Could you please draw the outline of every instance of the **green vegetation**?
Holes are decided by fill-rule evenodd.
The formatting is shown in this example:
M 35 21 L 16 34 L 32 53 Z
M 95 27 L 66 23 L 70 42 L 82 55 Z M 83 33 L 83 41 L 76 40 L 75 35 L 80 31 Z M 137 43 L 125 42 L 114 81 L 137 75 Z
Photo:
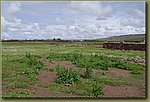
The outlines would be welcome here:
M 73 71 L 69 69 L 65 69 L 65 68 L 60 66 L 56 66 L 57 68 L 61 68 L 57 71 L 57 75 L 56 82 L 60 84 L 62 83 L 63 84 L 69 84 L 74 85 L 74 83 L 78 81 L 80 77 L 80 74 L 77 72 Z
M 92 76 L 92 72 L 93 72 L 92 68 L 86 68 L 86 70 L 83 76 L 85 78 L 91 78 Z
M 31 95 L 31 92 L 36 90 L 30 86 L 32 85 L 36 85 L 42 88 L 46 88 L 52 91 L 57 94 L 62 94 L 66 93 L 75 95 L 80 96 L 99 97 L 103 95 L 103 90 L 105 85 L 118 86 L 130 85 L 131 86 L 136 86 L 143 89 L 145 88 L 144 83 L 140 84 L 145 80 L 145 65 L 138 64 L 128 61 L 124 61 L 123 58 L 127 57 L 130 59 L 145 59 L 145 52 L 141 51 L 125 51 L 106 49 L 100 48 L 96 48 L 94 44 L 98 45 L 98 46 L 102 44 L 102 42 L 57 42 L 57 44 L 48 42 L 47 43 L 41 42 L 27 42 L 29 43 L 21 42 L 2 42 L 3 46 L 2 51 L 2 69 L 3 93 L 2 97 L 26 97 Z M 117 68 L 131 71 L 130 76 L 131 77 L 113 78 L 108 77 L 106 79 L 105 76 L 100 77 L 94 76 L 96 70 L 104 70 L 110 71 L 108 70 L 112 68 Z M 70 61 L 79 68 L 76 70 L 82 70 L 82 68 L 86 68 L 84 72 L 71 70 L 61 66 L 57 66 L 54 68 L 50 68 L 42 63 L 43 59 L 46 60 L 45 57 L 47 58 L 47 62 L 54 64 L 55 61 Z M 38 75 L 40 70 L 45 70 L 51 72 L 57 73 L 56 77 L 55 82 L 51 82 L 47 84 L 39 83 Z M 102 72 L 98 74 L 107 76 L 106 72 Z M 28 89 L 32 91 L 25 91 L 25 89 Z M 16 92 L 17 89 L 22 91 Z
M 48 88 L 56 92 L 57 93 L 63 93 L 61 92 L 65 93 L 78 95 L 83 96 L 87 96 L 92 97 L 90 96 L 94 97 L 92 96 L 97 97 L 103 95 L 103 90 L 102 92 L 103 84 L 96 82 L 90 79 L 88 80 L 80 80 L 76 83 L 75 84 L 74 86 L 66 86 L 61 84 L 55 83 L 50 83 L 47 88 Z
M 96 81 L 97 82 L 92 83 L 92 87 L 91 85 L 93 96 L 98 97 L 99 95 L 103 95 L 102 89 L 103 89 L 102 85 Z
M 96 55 L 98 54 L 93 55 L 89 55 L 77 54 L 73 53 L 65 54 L 56 54 L 52 53 L 46 58 L 50 61 L 56 60 L 60 60 L 61 61 L 66 60 L 70 61 L 78 67 L 86 67 L 87 69 L 85 75 L 85 77 L 89 77 L 91 76 L 87 74 L 91 74 L 92 70 L 92 68 L 96 69 L 107 70 L 110 68 L 119 68 L 125 70 L 129 70 L 134 71 L 134 72 L 132 72 L 133 75 L 135 71 L 138 73 L 136 74 L 140 74 L 139 72 L 142 70 L 144 70 L 145 66 L 139 64 L 135 64 L 121 60 L 119 59 L 121 58 L 114 57 L 110 57 L 102 55 Z M 86 76 L 87 75 L 89 76 Z
M 23 91 L 25 92 L 22 91 L 20 92 L 10 92 L 10 93 L 6 95 L 7 98 L 20 97 L 24 97 L 30 94 L 32 92 L 28 91 Z M 4 96 L 4 97 L 5 97 L 5 96 Z
M 105 85 L 118 86 L 124 85 L 128 85 L 129 84 L 124 81 L 116 79 L 110 78 L 93 78 L 94 81 L 105 84 Z
M 99 74 L 103 75 L 106 75 L 106 72 L 102 72 Z

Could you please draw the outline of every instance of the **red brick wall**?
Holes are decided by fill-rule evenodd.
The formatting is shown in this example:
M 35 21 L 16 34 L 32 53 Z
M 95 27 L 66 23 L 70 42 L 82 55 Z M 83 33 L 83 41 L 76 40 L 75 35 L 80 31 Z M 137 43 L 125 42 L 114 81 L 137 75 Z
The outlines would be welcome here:
M 146 45 L 144 44 L 132 44 L 118 43 L 104 43 L 103 46 L 103 48 L 115 49 L 122 50 L 132 50 L 145 51 L 146 49 Z

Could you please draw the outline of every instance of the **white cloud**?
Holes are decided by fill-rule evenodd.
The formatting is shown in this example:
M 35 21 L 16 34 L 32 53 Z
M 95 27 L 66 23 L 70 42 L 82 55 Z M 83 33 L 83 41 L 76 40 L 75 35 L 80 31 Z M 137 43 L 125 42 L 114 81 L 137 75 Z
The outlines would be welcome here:
M 12 2 L 14 3 L 10 3 L 10 5 L 7 10 L 8 13 L 13 13 L 17 12 L 21 10 L 21 3 L 17 2 Z
M 110 6 L 103 6 L 101 3 L 97 2 L 90 2 L 86 1 L 84 2 L 80 2 L 72 1 L 70 5 L 70 8 L 74 10 L 78 10 L 84 13 L 93 14 L 97 16 L 98 17 L 107 17 L 111 16 L 112 12 L 112 7 Z
M 129 18 L 119 18 L 116 16 L 111 18 L 112 10 L 111 6 L 103 6 L 101 3 L 97 2 L 71 2 L 70 6 L 69 6 L 71 9 L 76 11 L 77 15 L 78 16 L 71 16 L 66 18 L 68 19 L 63 19 L 63 16 L 54 16 L 54 18 L 49 20 L 54 20 L 54 24 L 50 24 L 42 25 L 37 21 L 37 22 L 30 23 L 24 22 L 22 18 L 16 18 L 14 14 L 18 12 L 21 12 L 21 3 L 16 3 L 12 4 L 11 2 L 10 6 L 6 9 L 6 14 L 1 17 L 2 23 L 2 30 L 3 34 L 2 37 L 8 39 L 12 38 L 17 39 L 15 38 L 22 39 L 51 39 L 55 38 L 70 39 L 91 39 L 107 37 L 112 36 L 123 35 L 130 34 L 145 33 L 145 27 L 144 22 L 142 19 L 138 19 L 138 18 L 134 19 L 133 17 Z M 139 10 L 135 10 L 139 16 L 143 17 L 143 12 Z M 85 15 L 79 15 L 82 14 L 85 13 Z M 9 10 L 12 9 L 12 11 Z M 40 18 L 43 19 L 45 18 Z
M 17 20 L 15 16 L 13 15 L 16 13 L 20 11 L 21 9 L 21 3 L 19 2 L 14 2 L 10 3 L 9 7 L 5 9 L 5 15 L 4 13 L 5 19 L 6 19 L 10 21 L 14 21 Z
M 135 11 L 138 16 L 141 17 L 145 17 L 145 13 L 140 10 L 136 9 Z
M 17 31 L 21 29 L 23 27 L 22 20 L 15 17 L 14 14 L 20 11 L 21 9 L 21 3 L 17 2 L 12 2 L 14 3 L 9 3 L 11 4 L 7 7 L 9 8 L 6 8 L 4 12 L 6 12 L 2 15 L 4 16 L 1 16 L 2 24 L 2 30 L 4 31 L 8 31 L 6 32 L 11 31 L 9 32 L 13 31 Z
M 131 26 L 140 28 L 145 26 L 145 22 L 138 19 L 128 18 L 120 20 L 120 24 L 124 26 Z

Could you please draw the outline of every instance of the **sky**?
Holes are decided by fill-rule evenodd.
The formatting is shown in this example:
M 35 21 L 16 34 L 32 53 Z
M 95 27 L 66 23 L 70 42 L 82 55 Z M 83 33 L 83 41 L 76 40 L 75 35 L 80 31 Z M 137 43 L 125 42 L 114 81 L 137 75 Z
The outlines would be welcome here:
M 5 2 L 2 2 L 2 13 L 1 17 L 2 29 L 2 39 L 17 39 L 21 40 L 26 39 L 51 39 L 55 38 L 68 39 L 96 39 L 109 37 L 114 36 L 133 34 L 145 34 L 145 18 L 146 14 L 145 7 L 145 1 L 131 2 L 118 2 L 90 1 L 71 1 L 59 2 L 61 1 L 55 2 L 34 2 L 36 1 L 28 2 L 29 1 L 23 2 L 14 2 L 9 1 Z

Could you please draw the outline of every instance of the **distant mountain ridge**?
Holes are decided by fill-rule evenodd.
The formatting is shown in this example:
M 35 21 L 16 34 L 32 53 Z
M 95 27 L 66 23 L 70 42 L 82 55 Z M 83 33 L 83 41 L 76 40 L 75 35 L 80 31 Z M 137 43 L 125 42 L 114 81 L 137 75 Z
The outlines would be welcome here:
M 97 40 L 102 41 L 121 41 L 134 42 L 141 42 L 145 41 L 145 36 L 147 35 L 143 34 L 130 34 L 132 35 L 128 35 L 114 36 L 106 38 L 97 39 Z

